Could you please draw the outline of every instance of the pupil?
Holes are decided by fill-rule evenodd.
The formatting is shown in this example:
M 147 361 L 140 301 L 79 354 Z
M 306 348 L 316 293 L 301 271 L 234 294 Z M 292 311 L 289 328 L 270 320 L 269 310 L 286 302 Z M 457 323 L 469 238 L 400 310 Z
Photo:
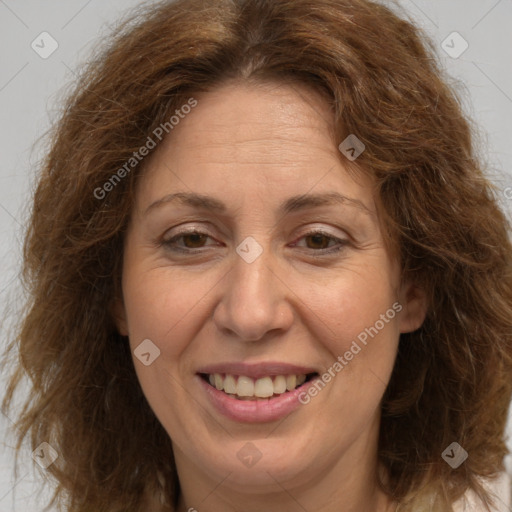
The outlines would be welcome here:
M 326 238 L 325 235 L 321 234 L 318 234 L 314 235 L 310 235 L 310 237 L 313 241 L 313 243 L 314 245 L 319 244 L 321 245 L 321 248 L 325 248 L 325 244 L 326 243 L 322 244 L 322 239 L 325 243 Z
M 202 239 L 207 235 L 205 235 L 198 233 L 191 233 L 193 234 L 188 234 L 184 236 L 185 245 L 188 247 L 196 248 L 196 243 L 201 243 L 201 241 L 205 241 Z M 186 242 L 187 240 L 188 239 L 193 239 L 192 241 L 192 245 Z

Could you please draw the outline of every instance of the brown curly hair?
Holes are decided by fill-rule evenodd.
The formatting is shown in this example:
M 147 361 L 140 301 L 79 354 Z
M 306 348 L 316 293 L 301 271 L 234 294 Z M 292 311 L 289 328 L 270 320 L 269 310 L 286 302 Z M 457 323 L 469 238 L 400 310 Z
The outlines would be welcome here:
M 52 133 L 51 147 L 38 180 L 24 247 L 24 282 L 29 299 L 8 353 L 17 359 L 3 405 L 8 412 L 21 380 L 28 375 L 32 390 L 17 418 L 19 446 L 28 435 L 34 448 L 47 440 L 61 456 L 47 470 L 57 483 L 52 503 L 60 503 L 70 512 L 118 512 L 147 510 L 144 497 L 161 487 L 171 503 L 176 503 L 179 489 L 170 439 L 148 405 L 137 380 L 127 339 L 118 333 L 111 313 L 114 300 L 119 297 L 124 233 L 134 200 L 135 185 L 144 168 L 144 161 L 129 172 L 99 201 L 97 192 L 146 141 L 148 136 L 193 94 L 211 90 L 226 80 L 295 81 L 321 92 L 332 107 L 339 142 L 353 132 L 367 145 L 357 162 L 359 169 L 370 174 L 376 183 L 383 221 L 401 263 L 402 273 L 424 289 L 429 301 L 427 317 L 421 329 L 401 336 L 395 368 L 383 399 L 378 457 L 390 475 L 385 490 L 407 509 L 417 506 L 424 495 L 434 496 L 431 510 L 452 510 L 452 503 L 471 488 L 488 504 L 490 500 L 480 481 L 503 470 L 505 420 L 512 393 L 512 254 L 507 225 L 475 149 L 474 128 L 463 112 L 460 99 L 440 69 L 433 45 L 411 21 L 380 4 L 367 0 L 182 0 L 150 6 L 121 24 L 109 44 L 88 64 Z M 455 470 L 443 461 L 440 453 L 455 440 L 470 454 L 465 463 Z

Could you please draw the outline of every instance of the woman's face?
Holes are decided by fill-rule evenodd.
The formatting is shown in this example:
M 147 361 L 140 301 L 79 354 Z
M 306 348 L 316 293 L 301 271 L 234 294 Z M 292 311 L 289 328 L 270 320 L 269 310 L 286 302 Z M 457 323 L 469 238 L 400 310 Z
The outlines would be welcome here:
M 369 177 L 350 177 L 330 130 L 332 116 L 326 103 L 314 93 L 299 86 L 229 84 L 195 97 L 199 104 L 177 124 L 152 157 L 138 186 L 136 203 L 126 239 L 123 274 L 123 301 L 117 314 L 120 331 L 129 337 L 138 378 L 150 405 L 172 439 L 181 481 L 193 474 L 196 482 L 222 482 L 224 488 L 258 492 L 298 488 L 314 481 L 326 483 L 333 472 L 349 480 L 375 465 L 380 403 L 393 368 L 400 333 L 418 328 L 425 312 L 415 287 L 400 284 L 399 266 L 385 250 Z

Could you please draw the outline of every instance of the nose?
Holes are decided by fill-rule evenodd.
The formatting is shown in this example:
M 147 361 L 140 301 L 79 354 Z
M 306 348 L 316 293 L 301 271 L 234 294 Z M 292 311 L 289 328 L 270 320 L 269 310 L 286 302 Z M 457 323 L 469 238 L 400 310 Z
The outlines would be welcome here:
M 285 283 L 285 278 L 277 269 L 275 258 L 269 251 L 264 251 L 257 259 L 249 263 L 236 253 L 232 269 L 224 278 L 224 284 L 222 290 L 222 296 L 214 312 L 213 318 L 216 325 L 223 334 L 236 338 L 241 341 L 257 341 L 267 338 L 270 332 L 274 335 L 279 332 L 284 333 L 289 329 L 293 322 L 294 317 L 292 304 L 289 299 L 292 293 Z

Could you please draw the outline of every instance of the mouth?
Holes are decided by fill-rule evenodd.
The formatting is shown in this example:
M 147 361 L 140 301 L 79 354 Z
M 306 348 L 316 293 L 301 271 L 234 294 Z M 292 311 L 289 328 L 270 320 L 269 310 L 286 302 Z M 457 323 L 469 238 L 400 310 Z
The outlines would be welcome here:
M 196 369 L 196 377 L 204 392 L 205 399 L 216 412 L 228 419 L 240 423 L 260 423 L 281 420 L 298 409 L 303 405 L 299 397 L 320 377 L 316 368 L 275 361 L 261 361 L 259 362 L 227 362 L 210 365 Z
M 267 401 L 287 394 L 295 390 L 320 375 L 316 372 L 308 373 L 269 375 L 256 378 L 245 375 L 239 375 L 227 373 L 199 373 L 198 375 L 210 386 L 230 397 L 242 401 Z

